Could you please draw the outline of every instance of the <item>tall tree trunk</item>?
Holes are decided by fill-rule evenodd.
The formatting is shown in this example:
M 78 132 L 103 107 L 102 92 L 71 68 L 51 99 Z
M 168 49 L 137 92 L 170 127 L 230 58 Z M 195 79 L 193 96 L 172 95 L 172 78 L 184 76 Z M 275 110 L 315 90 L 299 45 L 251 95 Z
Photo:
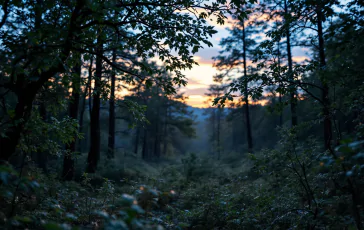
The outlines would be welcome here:
M 281 62 L 281 58 L 280 54 L 281 56 L 280 49 L 280 37 L 277 42 L 277 58 L 279 70 L 280 72 Z M 279 126 L 282 127 L 283 123 L 283 112 L 281 109 L 279 112 Z M 282 104 L 282 94 L 280 91 L 278 100 L 279 102 L 280 107 Z M 278 86 L 281 87 L 281 84 Z
M 81 74 L 81 59 L 80 57 L 79 63 L 77 63 L 73 69 L 73 72 L 76 73 L 76 77 L 75 75 L 72 82 L 72 93 L 70 98 L 69 111 L 69 117 L 73 119 L 78 119 L 79 102 L 80 98 L 80 94 Z M 76 149 L 77 138 L 75 137 L 74 136 L 74 140 L 65 147 L 67 151 L 64 156 L 63 166 L 62 177 L 65 180 L 69 181 L 73 179 L 74 175 L 74 161 L 72 156 Z
M 169 113 L 168 115 L 169 107 L 169 101 L 167 96 L 166 98 L 165 110 L 165 114 L 164 118 L 165 116 L 163 131 L 163 152 L 162 152 L 165 157 L 167 153 L 167 135 L 168 123 Z
M 331 150 L 332 130 L 331 120 L 329 108 L 330 104 L 329 97 L 329 87 L 324 78 L 321 82 L 322 88 L 323 113 L 324 117 L 324 148 L 327 150 Z M 321 7 L 321 0 L 317 6 L 317 28 L 319 43 L 319 58 L 321 71 L 326 65 L 326 62 L 325 51 L 323 33 L 323 29 L 322 25 L 323 21 L 323 15 Z
M 99 55 L 103 55 L 103 42 L 101 38 L 101 33 L 99 30 L 99 36 L 97 40 L 97 51 L 98 55 L 96 57 L 96 72 L 94 82 L 93 105 L 91 112 L 90 127 L 90 140 L 91 140 L 89 153 L 88 156 L 88 163 L 86 171 L 89 173 L 95 173 L 96 171 L 97 165 L 100 158 L 100 101 L 102 78 L 102 59 Z
M 234 123 L 236 122 L 234 118 L 234 116 L 231 121 L 232 129 L 232 150 L 236 152 L 238 152 L 238 146 L 239 140 L 237 140 L 238 134 L 238 126 Z M 236 108 L 233 110 L 237 110 Z
M 283 111 L 280 111 L 279 114 L 279 126 L 282 127 L 283 123 Z M 282 95 L 280 92 L 279 95 L 278 101 L 281 106 L 282 103 Z
M 247 50 L 246 43 L 245 24 L 244 26 L 245 21 L 243 19 L 243 31 L 242 29 L 243 35 L 243 52 L 244 72 L 244 78 L 245 90 L 244 94 L 245 106 L 246 129 L 247 135 L 248 151 L 251 152 L 253 151 L 253 144 L 251 128 L 250 116 L 249 105 L 248 90 L 247 71 L 247 60 L 246 56 Z
M 329 88 L 326 79 L 322 79 L 321 83 L 322 89 L 322 96 L 321 100 L 323 101 L 324 128 L 324 148 L 332 153 L 335 158 L 337 157 L 331 145 L 332 137 L 332 124 L 330 111 Z M 321 70 L 325 68 L 326 64 L 325 49 L 324 45 L 323 28 L 322 24 L 323 20 L 322 1 L 320 0 L 317 5 L 316 11 L 317 17 L 317 30 L 319 42 L 319 54 L 320 66 Z M 354 219 L 356 223 L 357 229 L 363 229 L 359 207 L 362 202 L 361 201 L 360 195 L 356 185 L 356 181 L 349 177 L 347 177 L 348 186 L 350 191 L 353 204 Z M 346 166 L 342 165 L 343 170 L 347 172 Z
M 212 132 L 211 141 L 212 145 L 211 152 L 213 154 L 217 153 L 215 152 L 216 150 L 216 113 L 215 108 L 212 108 L 212 118 L 211 116 L 212 124 Z
M 107 155 L 108 159 L 114 158 L 115 142 L 115 86 L 116 76 L 114 68 L 111 75 L 111 88 L 109 104 L 109 126 L 108 145 L 108 153 Z M 116 50 L 114 49 L 113 51 L 112 62 L 115 63 L 116 61 Z
M 48 88 L 48 86 L 46 84 L 45 86 L 42 93 L 41 91 L 41 96 L 39 108 L 39 113 L 42 120 L 45 124 L 47 121 L 47 113 L 45 99 L 44 90 L 45 92 Z M 37 163 L 38 167 L 42 169 L 44 173 L 47 173 L 47 162 L 48 152 L 46 151 L 42 152 L 36 152 L 35 154 L 37 157 Z
M 134 146 L 134 151 L 135 155 L 137 155 L 139 150 L 139 145 L 140 133 L 140 129 L 141 128 L 137 127 L 135 139 Z
M 222 107 L 221 109 L 220 104 L 217 109 L 217 156 L 218 154 L 217 159 L 220 160 L 221 156 L 221 145 L 220 141 L 221 127 L 221 113 Z
M 154 156 L 157 156 L 155 157 L 160 158 L 160 107 L 158 104 L 157 112 L 156 129 L 155 135 L 154 150 Z
M 86 84 L 85 90 L 82 95 L 81 110 L 80 109 L 79 122 L 79 133 L 83 133 L 84 125 L 84 116 L 86 104 L 86 100 L 88 87 Z M 82 152 L 82 143 L 83 145 L 82 139 L 79 139 L 77 145 L 77 150 L 78 152 Z
M 88 78 L 89 84 L 88 93 L 89 97 L 88 100 L 89 112 L 89 116 L 91 120 L 92 112 L 92 96 L 93 98 L 92 91 L 92 75 L 93 75 L 92 71 L 92 67 L 93 63 L 91 62 L 89 67 L 88 74 Z
M 148 131 L 146 126 L 144 130 L 143 142 L 142 155 L 142 159 L 145 160 L 148 158 L 148 145 L 147 147 L 148 141 L 147 142 L 148 135 Z
M 142 152 L 142 158 L 143 160 L 147 160 L 149 158 L 149 154 L 148 137 L 149 139 L 148 126 L 144 127 L 143 143 Z M 148 105 L 148 99 L 147 97 L 143 97 L 143 99 L 144 105 Z M 148 117 L 148 109 L 145 116 Z M 138 89 L 138 94 L 139 92 L 139 87 Z
M 92 66 L 93 60 L 91 57 L 88 73 L 88 80 L 82 99 L 82 105 L 80 113 L 79 126 L 79 132 L 82 133 L 83 133 L 84 125 L 84 116 L 86 105 L 86 100 L 88 94 L 89 100 L 90 102 L 91 100 L 91 92 L 89 92 L 89 89 L 91 89 L 92 73 Z M 79 152 L 83 151 L 82 146 L 82 139 L 80 139 L 78 143 L 78 144 L 77 148 Z
M 290 25 L 289 18 L 288 18 L 290 14 L 288 8 L 288 0 L 285 0 L 284 3 L 285 24 L 286 40 L 287 55 L 288 63 L 288 80 L 292 82 L 293 82 L 294 78 L 293 77 L 293 62 L 291 50 L 291 42 Z M 297 101 L 296 96 L 295 98 L 296 92 L 294 88 L 293 87 L 295 86 L 292 86 L 290 94 L 290 99 L 291 119 L 291 125 L 292 127 L 297 126 L 298 122 L 297 115 L 297 110 L 296 105 L 297 107 Z

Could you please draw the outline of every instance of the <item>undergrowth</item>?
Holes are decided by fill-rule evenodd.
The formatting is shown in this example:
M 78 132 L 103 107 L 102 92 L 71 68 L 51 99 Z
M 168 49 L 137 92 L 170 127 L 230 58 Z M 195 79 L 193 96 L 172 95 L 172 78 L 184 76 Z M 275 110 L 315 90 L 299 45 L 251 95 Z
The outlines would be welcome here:
M 362 201 L 362 185 L 359 180 L 363 172 L 362 142 L 348 140 L 335 150 L 335 154 L 341 156 L 335 159 L 329 152 L 320 152 L 316 142 L 312 137 L 303 143 L 296 143 L 294 131 L 283 130 L 281 142 L 274 150 L 264 150 L 253 155 L 248 155 L 244 158 L 235 153 L 225 154 L 220 161 L 214 160 L 214 155 L 200 154 L 190 154 L 176 162 L 145 163 L 130 156 L 123 157 L 124 163 L 121 168 L 117 158 L 112 164 L 104 164 L 95 175 L 79 174 L 75 182 L 64 182 L 59 179 L 57 174 L 44 174 L 41 170 L 31 166 L 24 167 L 20 172 L 7 165 L 2 165 L 0 169 L 1 189 L 1 202 L 0 223 L 3 228 L 13 229 L 170 229 L 324 229 L 328 227 L 333 229 L 344 228 L 355 229 L 356 222 L 355 215 L 363 216 L 363 208 L 353 202 L 353 195 L 358 195 Z M 355 182 L 355 190 L 349 187 L 348 182 Z

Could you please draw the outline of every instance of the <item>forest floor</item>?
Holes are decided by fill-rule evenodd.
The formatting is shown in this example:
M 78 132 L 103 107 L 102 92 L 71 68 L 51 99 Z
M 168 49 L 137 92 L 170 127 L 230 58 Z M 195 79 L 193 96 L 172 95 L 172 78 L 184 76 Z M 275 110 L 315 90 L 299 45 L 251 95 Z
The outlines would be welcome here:
M 56 173 L 43 174 L 39 168 L 28 168 L 24 170 L 21 179 L 13 185 L 9 182 L 8 191 L 2 191 L 2 194 L 9 194 L 0 202 L 4 205 L 0 214 L 1 224 L 12 229 L 27 229 L 65 230 L 75 226 L 81 229 L 105 229 L 163 229 L 213 229 L 239 229 L 244 199 L 252 199 L 253 193 L 245 193 L 250 187 L 259 186 L 250 169 L 252 164 L 237 154 L 228 154 L 218 161 L 211 155 L 198 155 L 190 154 L 178 159 L 162 159 L 157 162 L 149 162 L 138 159 L 132 155 L 125 156 L 121 159 L 116 158 L 111 163 L 105 160 L 100 162 L 97 174 L 86 174 L 82 172 L 82 157 L 76 161 L 76 181 L 62 182 Z M 18 171 L 9 177 L 15 178 Z M 6 174 L 2 172 L 1 176 L 5 178 Z
M 214 229 L 223 228 L 230 229 L 234 223 L 231 219 L 231 212 L 235 210 L 234 203 L 237 194 L 248 185 L 253 186 L 258 182 L 250 179 L 251 175 L 250 170 L 252 164 L 247 160 L 242 159 L 241 155 L 235 154 L 229 154 L 224 156 L 221 160 L 217 161 L 215 156 L 209 155 L 198 155 L 191 154 L 177 159 L 162 159 L 158 162 L 147 162 L 139 160 L 132 156 L 127 156 L 120 160 L 120 174 L 118 175 L 113 171 L 108 170 L 118 168 L 105 165 L 104 170 L 100 170 L 100 176 L 114 181 L 117 188 L 120 192 L 130 194 L 137 198 L 138 203 L 145 211 L 143 217 L 155 223 L 159 224 L 168 229 Z

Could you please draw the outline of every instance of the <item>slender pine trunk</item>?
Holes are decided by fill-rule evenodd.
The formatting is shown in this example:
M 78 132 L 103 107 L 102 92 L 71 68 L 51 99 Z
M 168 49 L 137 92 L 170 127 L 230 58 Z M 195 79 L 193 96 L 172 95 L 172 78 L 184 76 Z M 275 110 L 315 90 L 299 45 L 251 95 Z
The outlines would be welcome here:
M 163 152 L 162 150 L 163 156 L 166 156 L 167 152 L 167 138 L 168 132 L 167 134 L 168 126 L 168 122 L 169 118 L 168 114 L 169 108 L 169 101 L 168 97 L 166 97 L 165 110 L 164 120 L 163 131 Z
M 144 130 L 143 141 L 142 155 L 142 159 L 145 160 L 148 158 L 148 145 L 147 147 L 148 141 L 147 142 L 148 135 L 148 131 L 146 126 Z
M 115 86 L 116 76 L 115 71 L 114 69 L 111 75 L 111 88 L 109 104 L 109 127 L 108 146 L 108 153 L 107 155 L 108 159 L 114 158 L 115 142 Z M 113 63 L 116 63 L 116 50 L 113 50 L 113 55 L 112 59 Z
M 134 151 L 135 155 L 137 155 L 139 150 L 139 145 L 140 133 L 140 129 L 141 128 L 137 127 L 135 139 L 134 146 Z
M 155 157 L 160 158 L 160 107 L 158 104 L 157 112 L 156 129 L 155 135 L 154 148 L 154 156 L 157 156 Z
M 100 55 L 103 55 L 103 42 L 101 38 L 101 33 L 99 30 L 99 36 L 97 40 L 97 51 L 98 55 L 96 57 L 96 72 L 94 82 L 93 105 L 91 112 L 90 122 L 90 140 L 91 140 L 89 153 L 88 156 L 88 163 L 86 171 L 89 173 L 95 173 L 96 171 L 97 165 L 100 158 L 100 102 L 102 78 L 102 60 Z
M 213 154 L 215 154 L 216 150 L 216 132 L 217 134 L 216 127 L 216 110 L 215 108 L 211 108 L 212 110 L 212 114 L 211 118 L 212 122 L 212 132 L 211 141 L 212 145 L 211 152 Z
M 248 93 L 247 68 L 247 59 L 246 55 L 247 51 L 246 40 L 246 34 L 244 22 L 246 21 L 243 21 L 243 31 L 242 29 L 243 35 L 243 50 L 244 78 L 245 89 L 244 94 L 244 98 L 245 104 L 244 109 L 245 107 L 246 128 L 247 135 L 248 151 L 251 152 L 253 151 L 253 143 L 251 127 L 250 117 Z
M 281 59 L 280 54 L 281 56 L 280 49 L 280 37 L 277 42 L 277 58 L 279 70 L 280 71 L 281 63 Z M 279 126 L 282 127 L 283 123 L 283 112 L 281 109 L 279 112 Z M 282 93 L 279 93 L 279 97 L 278 100 L 280 107 L 282 104 Z M 278 86 L 281 87 L 281 84 Z M 280 74 L 280 72 L 278 73 Z
M 221 129 L 221 113 L 222 107 L 221 109 L 220 104 L 217 109 L 217 138 L 216 136 L 217 140 L 217 159 L 220 160 L 221 156 L 221 145 L 220 141 Z
M 84 125 L 84 115 L 86 108 L 86 99 L 88 94 L 89 100 L 90 102 L 91 100 L 91 94 L 89 91 L 90 88 L 91 90 L 92 72 L 92 67 L 93 59 L 91 58 L 89 66 L 88 75 L 88 81 L 86 85 L 84 93 L 82 97 L 82 102 L 80 114 L 79 125 L 79 132 L 82 133 L 83 133 Z M 82 147 L 82 143 L 84 143 L 81 138 L 78 143 L 78 151 L 81 152 L 83 151 Z
M 80 57 L 79 63 L 77 63 L 73 69 L 73 72 L 76 73 L 72 82 L 72 93 L 70 98 L 69 107 L 69 117 L 73 119 L 78 119 L 79 102 L 80 98 L 80 94 L 81 74 L 81 59 Z M 73 155 L 76 150 L 77 137 L 74 137 L 74 140 L 66 146 L 66 150 L 67 150 L 64 156 L 63 166 L 62 177 L 65 180 L 69 181 L 73 179 L 74 175 L 74 160 L 72 155 Z
M 330 150 L 331 148 L 332 133 L 332 129 L 330 113 L 329 109 L 330 105 L 329 96 L 329 87 L 324 78 L 321 82 L 322 90 L 323 111 L 324 121 L 324 147 L 326 150 Z M 323 15 L 321 7 L 321 1 L 317 6 L 317 29 L 319 44 L 319 59 L 321 71 L 326 66 L 326 62 L 325 51 L 323 33 L 323 26 L 322 28 L 323 18 L 322 20 Z
M 291 42 L 290 25 L 289 18 L 290 14 L 288 8 L 288 1 L 290 0 L 285 0 L 284 3 L 285 24 L 286 42 L 287 55 L 288 63 L 288 79 L 291 83 L 292 87 L 291 86 L 290 99 L 291 120 L 291 125 L 292 127 L 297 126 L 298 122 L 297 115 L 297 100 L 295 96 L 296 92 L 293 85 L 294 78 L 293 77 L 293 62 L 291 48 Z

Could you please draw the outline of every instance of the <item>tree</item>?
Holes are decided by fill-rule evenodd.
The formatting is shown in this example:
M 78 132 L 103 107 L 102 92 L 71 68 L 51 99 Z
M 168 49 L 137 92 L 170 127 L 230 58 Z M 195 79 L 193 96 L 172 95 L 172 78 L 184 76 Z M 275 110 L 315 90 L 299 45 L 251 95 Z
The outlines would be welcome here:
M 78 119 L 79 102 L 80 98 L 80 94 L 81 74 L 81 58 L 79 54 L 78 53 L 79 63 L 76 63 L 74 68 L 73 69 L 73 74 L 77 75 L 79 75 L 73 78 L 72 87 L 72 92 L 70 98 L 69 113 L 69 117 L 76 120 Z M 73 179 L 74 175 L 74 164 L 73 155 L 76 150 L 77 137 L 75 136 L 73 141 L 70 144 L 66 145 L 66 150 L 67 150 L 64 156 L 62 178 L 69 181 Z
M 146 110 L 144 113 L 145 119 L 149 122 L 135 122 L 136 126 L 133 149 L 135 154 L 138 154 L 139 144 L 142 143 L 142 158 L 145 160 L 153 158 L 159 158 L 168 154 L 167 150 L 178 149 L 181 137 L 179 136 L 190 138 L 195 135 L 192 118 L 192 112 L 188 110 L 187 105 L 183 103 L 185 98 L 180 94 L 172 95 L 166 91 L 159 88 L 157 84 L 149 85 L 138 82 L 135 87 L 131 89 L 132 95 L 125 97 L 126 100 L 135 102 L 144 106 Z M 126 118 L 127 121 L 131 123 L 133 122 L 132 116 L 129 111 L 127 114 L 122 116 Z M 162 81 L 167 81 L 171 76 L 166 73 L 159 79 Z M 141 135 L 142 129 L 144 134 Z
M 87 99 L 87 95 L 88 97 L 89 117 L 91 117 L 92 100 L 91 101 L 92 89 L 91 85 L 92 83 L 92 75 L 93 67 L 92 69 L 93 61 L 93 57 L 91 57 L 91 58 L 87 64 L 88 65 L 87 82 L 85 86 L 84 87 L 84 91 L 82 97 L 82 101 L 80 114 L 79 123 L 79 132 L 82 133 L 83 133 L 84 127 L 84 116 L 86 108 Z M 78 150 L 79 152 L 83 151 L 82 144 L 82 139 L 80 139 L 78 145 Z
M 102 86 L 102 82 L 103 62 L 102 57 L 103 55 L 104 35 L 101 30 L 98 30 L 97 46 L 96 55 L 96 69 L 94 81 L 93 104 L 91 112 L 90 123 L 90 138 L 91 142 L 88 157 L 87 163 L 88 163 L 86 171 L 89 173 L 95 173 L 97 166 L 97 164 L 100 158 L 100 105 Z
M 284 27 L 286 38 L 286 47 L 287 53 L 288 67 L 288 71 L 287 73 L 289 81 L 293 81 L 294 80 L 293 75 L 293 62 L 291 46 L 291 40 L 290 23 L 292 19 L 291 13 L 289 10 L 289 0 L 284 0 L 284 12 L 283 16 L 284 20 Z M 297 99 L 295 98 L 296 92 L 294 85 L 293 88 L 290 93 L 290 97 L 291 103 L 290 101 L 291 111 L 291 126 L 293 127 L 297 125 L 298 124 L 297 117 L 297 111 L 296 107 L 297 103 Z
M 242 63 L 242 72 L 243 70 L 242 82 L 244 82 L 246 89 L 248 88 L 249 81 L 245 80 L 248 78 L 248 67 L 247 63 L 248 59 L 248 55 L 256 44 L 254 40 L 250 38 L 256 31 L 250 22 L 244 18 L 240 18 L 238 22 L 234 24 L 233 28 L 229 31 L 231 36 L 221 40 L 220 45 L 226 48 L 224 51 L 220 52 L 220 56 L 214 57 L 215 62 L 214 65 L 221 71 L 226 71 L 221 75 L 231 77 L 231 71 L 233 75 L 237 73 L 233 70 L 239 70 Z M 249 153 L 253 151 L 253 141 L 251 127 L 249 107 L 249 95 L 247 90 L 242 91 L 242 95 L 243 93 L 245 114 L 247 139 L 248 149 Z M 245 9 L 250 10 L 248 5 Z M 232 17 L 237 20 L 238 16 Z
M 332 125 L 330 109 L 329 87 L 327 83 L 327 76 L 321 73 L 326 66 L 326 59 L 324 39 L 324 33 L 323 24 L 327 19 L 335 14 L 335 13 L 332 7 L 340 3 L 336 0 L 321 0 L 316 2 L 296 1 L 292 5 L 294 11 L 298 13 L 296 23 L 296 29 L 307 28 L 314 30 L 317 34 L 317 38 L 318 44 L 317 48 L 318 54 L 318 63 L 319 81 L 320 81 L 318 86 L 321 90 L 321 101 L 323 109 L 324 131 L 324 145 L 325 149 L 332 151 L 331 140 L 332 142 Z M 311 25 L 307 25 L 308 21 Z
M 293 23 L 295 22 L 296 18 L 292 16 L 291 1 L 289 0 L 265 0 L 257 9 L 257 11 L 261 12 L 255 23 L 263 23 L 268 29 L 265 34 L 265 40 L 258 45 L 255 53 L 254 62 L 260 63 L 258 65 L 258 69 L 266 69 L 270 70 L 270 75 L 276 75 L 271 78 L 277 79 L 278 85 L 273 93 L 277 92 L 279 94 L 280 106 L 282 101 L 282 94 L 286 92 L 289 96 L 289 102 L 291 114 L 291 127 L 298 125 L 297 114 L 297 90 L 294 84 L 290 84 L 289 88 L 285 89 L 284 81 L 294 82 L 294 77 L 292 47 L 292 42 L 294 39 L 292 32 Z M 282 39 L 284 44 L 283 48 L 286 52 L 282 52 Z M 285 61 L 288 68 L 284 67 Z M 276 22 L 272 25 L 272 21 Z
M 109 108 L 109 127 L 108 146 L 108 155 L 107 155 L 109 159 L 114 158 L 115 142 L 115 87 L 116 77 L 115 70 L 113 69 L 110 77 L 111 87 L 110 91 Z M 112 62 L 116 64 L 116 51 L 115 48 L 112 52 Z
M 221 138 L 222 128 L 222 124 L 221 126 L 224 109 L 222 105 L 218 104 L 216 108 L 211 108 L 210 113 L 209 120 L 211 121 L 212 125 L 211 135 L 210 140 L 212 147 L 212 152 L 213 154 L 217 154 L 217 158 L 219 161 L 221 157 L 222 147 Z M 218 75 L 214 77 L 214 81 L 217 83 L 209 86 L 208 90 L 209 92 L 205 95 L 211 98 L 215 98 L 221 96 L 226 88 L 222 81 L 224 79 L 220 76 L 222 75 Z M 210 101 L 207 102 L 210 103 Z
M 212 26 L 207 26 L 205 19 L 212 14 L 217 15 L 219 24 L 223 22 L 222 8 L 226 9 L 223 5 L 215 4 L 209 6 L 200 4 L 199 1 L 189 0 L 173 3 L 168 1 L 148 2 L 140 2 L 128 1 L 108 3 L 103 2 L 78 0 L 65 2 L 48 2 L 41 8 L 32 1 L 6 1 L 3 6 L 5 10 L 0 24 L 2 47 L 0 51 L 2 58 L 7 61 L 1 63 L 1 89 L 7 92 L 11 92 L 16 98 L 16 102 L 11 109 L 15 114 L 2 121 L 8 124 L 2 133 L 0 140 L 1 151 L 0 159 L 6 161 L 13 155 L 21 137 L 25 125 L 29 121 L 35 97 L 43 85 L 57 74 L 65 73 L 68 68 L 74 66 L 75 59 L 69 58 L 72 53 L 79 52 L 85 54 L 85 61 L 89 60 L 90 55 L 96 55 L 100 59 L 113 67 L 119 72 L 139 77 L 136 72 L 137 68 L 130 69 L 114 64 L 105 56 L 95 50 L 99 44 L 93 44 L 95 27 L 106 27 L 120 35 L 127 45 L 119 44 L 114 48 L 121 51 L 126 47 L 134 47 L 137 55 L 144 60 L 156 56 L 166 63 L 167 71 L 175 71 L 176 77 L 171 80 L 174 84 L 181 85 L 187 84 L 179 70 L 192 67 L 195 62 L 191 56 L 191 50 L 186 47 L 193 47 L 192 53 L 196 52 L 201 48 L 201 44 L 211 45 L 207 38 L 215 32 Z M 35 7 L 37 10 L 37 14 L 41 14 L 43 19 L 37 30 L 34 30 Z M 133 60 L 134 65 L 149 71 L 154 71 L 138 60 Z M 183 10 L 204 9 L 201 14 L 191 15 Z M 177 50 L 178 57 L 172 55 L 171 50 Z M 95 161 L 91 156 L 89 164 L 94 165 Z M 115 12 L 116 17 L 110 17 L 110 12 Z M 95 121 L 97 108 L 92 108 L 95 112 L 94 119 Z
M 248 81 L 260 83 L 252 87 L 248 87 L 249 94 L 253 95 L 257 98 L 261 97 L 266 87 L 274 85 L 280 86 L 276 90 L 283 94 L 288 93 L 295 92 L 297 88 L 301 89 L 311 97 L 321 103 L 323 112 L 322 117 L 324 121 L 324 138 L 325 149 L 331 150 L 331 140 L 332 136 L 330 112 L 330 106 L 328 90 L 327 79 L 322 68 L 326 62 L 325 60 L 325 47 L 324 47 L 322 22 L 335 14 L 333 7 L 338 1 L 327 1 L 314 2 L 308 1 L 295 1 L 290 3 L 291 11 L 295 13 L 289 15 L 283 14 L 289 18 L 284 18 L 286 22 L 282 28 L 284 33 L 288 34 L 288 32 L 285 26 L 289 25 L 291 32 L 305 32 L 308 28 L 317 32 L 317 36 L 310 36 L 308 40 L 311 44 L 317 44 L 317 53 L 319 54 L 318 61 L 313 61 L 308 65 L 295 65 L 293 73 L 291 75 L 288 65 L 288 71 L 278 66 L 276 60 L 266 68 L 268 66 L 261 62 L 257 67 L 263 69 L 263 73 L 259 73 L 249 76 Z M 266 40 L 259 47 L 257 59 L 266 60 L 265 58 L 274 55 L 274 45 L 276 41 L 272 41 Z M 216 100 L 223 102 L 230 97 L 232 92 L 241 91 L 243 92 L 248 89 L 243 81 L 242 83 L 232 84 L 229 93 L 225 96 Z M 319 82 L 312 81 L 312 78 L 304 78 L 303 75 L 310 71 L 317 71 Z M 315 96 L 315 90 L 320 90 L 322 97 Z M 276 32 L 271 32 L 267 35 L 277 38 Z M 281 74 L 282 69 L 289 75 L 286 77 Z M 279 39 L 283 33 L 278 33 Z M 308 45 L 305 43 L 299 45 Z

